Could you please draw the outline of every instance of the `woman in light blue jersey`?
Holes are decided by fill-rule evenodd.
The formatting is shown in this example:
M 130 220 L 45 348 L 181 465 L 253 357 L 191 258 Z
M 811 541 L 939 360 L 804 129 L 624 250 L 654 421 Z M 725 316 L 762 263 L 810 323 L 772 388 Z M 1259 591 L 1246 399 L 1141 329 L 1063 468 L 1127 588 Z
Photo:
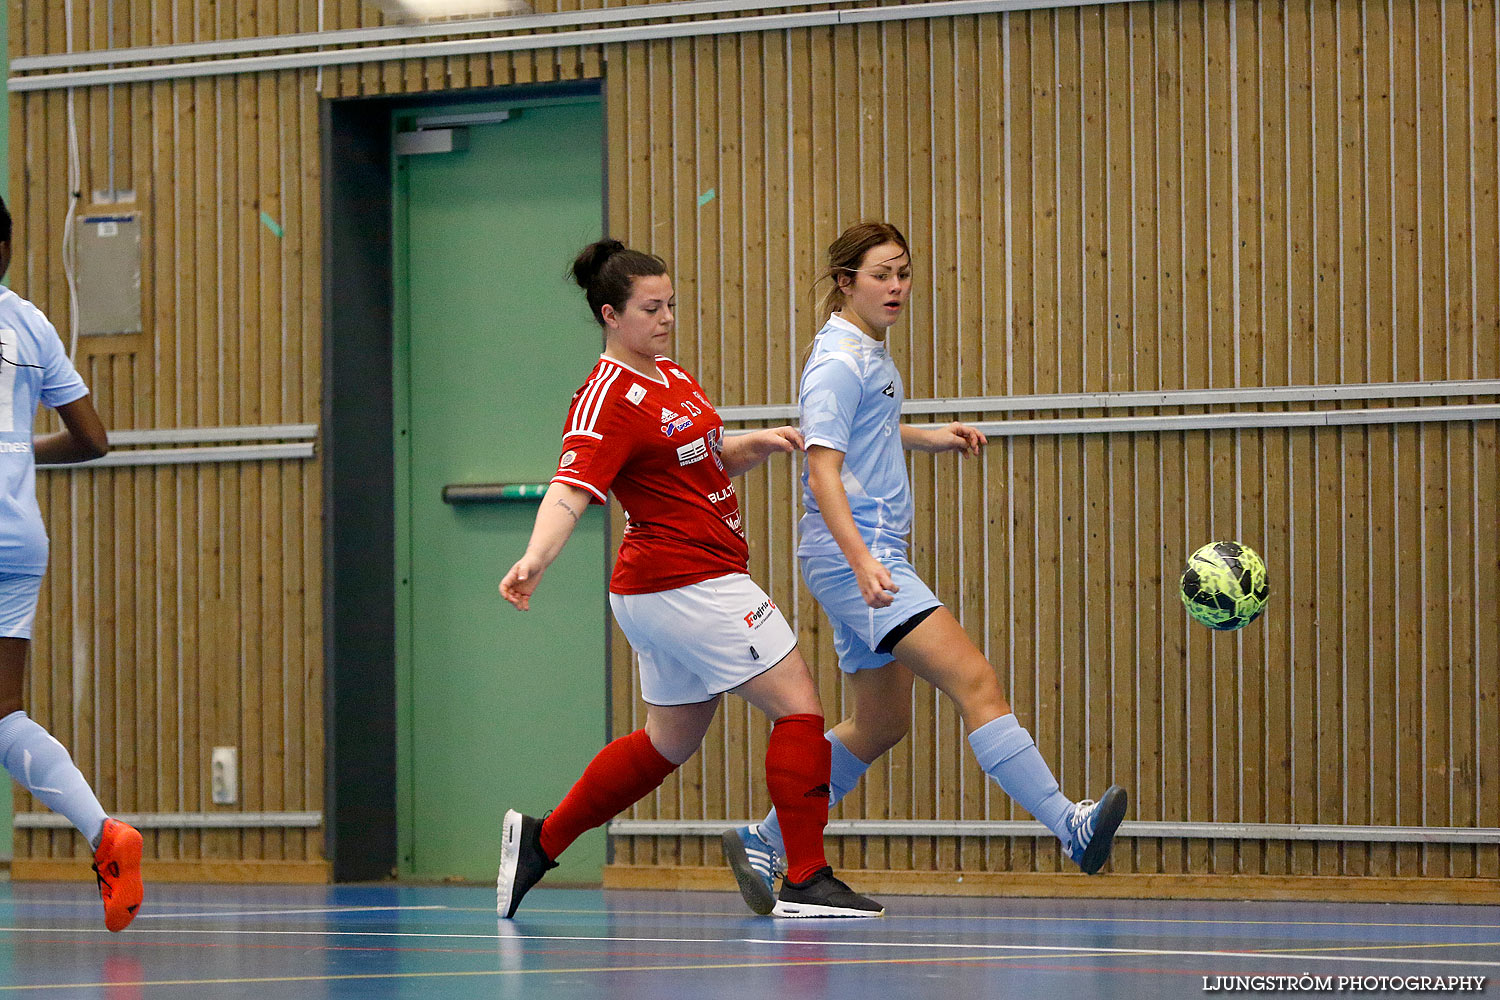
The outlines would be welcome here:
M 134 919 L 144 896 L 140 874 L 141 836 L 132 826 L 108 817 L 66 749 L 23 710 L 22 695 L 31 632 L 48 555 L 48 540 L 36 496 L 34 464 L 83 462 L 103 455 L 108 450 L 107 433 L 90 399 L 88 388 L 73 366 L 53 326 L 36 306 L 6 288 L 0 288 L 0 764 L 37 799 L 68 818 L 90 842 L 108 930 L 120 931 Z M 63 431 L 33 437 L 33 423 L 38 404 L 55 408 L 63 421 Z M 12 259 L 12 217 L 0 200 L 0 277 Z
M 870 765 L 908 733 L 914 675 L 932 683 L 955 702 L 982 770 L 1059 838 L 1069 856 L 1088 874 L 1103 867 L 1128 800 L 1124 789 L 1113 785 L 1096 801 L 1069 801 L 1004 696 L 995 671 L 958 622 L 916 574 L 906 555 L 914 506 L 903 451 L 978 453 L 987 440 L 979 430 L 959 423 L 918 428 L 900 423 L 903 383 L 889 351 L 887 333 L 898 320 L 911 291 L 912 261 L 906 238 L 890 223 L 865 221 L 848 229 L 829 247 L 826 275 L 833 283 L 821 312 L 829 318 L 817 336 L 802 375 L 798 401 L 807 453 L 797 556 L 804 579 L 834 626 L 834 644 L 853 705 L 852 714 L 825 733 L 832 746 L 831 801 L 847 795 Z M 754 909 L 772 891 L 780 853 L 780 832 L 774 811 L 761 823 L 725 832 L 722 845 L 747 901 Z

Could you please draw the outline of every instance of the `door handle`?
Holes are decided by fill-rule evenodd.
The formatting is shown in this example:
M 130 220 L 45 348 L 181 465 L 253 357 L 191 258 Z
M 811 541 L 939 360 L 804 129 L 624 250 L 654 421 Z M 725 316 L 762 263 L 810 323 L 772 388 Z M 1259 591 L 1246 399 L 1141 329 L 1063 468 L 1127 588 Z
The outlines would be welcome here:
M 500 503 L 538 500 L 544 496 L 549 484 L 545 483 L 460 483 L 444 485 L 441 494 L 443 502 L 454 505 Z

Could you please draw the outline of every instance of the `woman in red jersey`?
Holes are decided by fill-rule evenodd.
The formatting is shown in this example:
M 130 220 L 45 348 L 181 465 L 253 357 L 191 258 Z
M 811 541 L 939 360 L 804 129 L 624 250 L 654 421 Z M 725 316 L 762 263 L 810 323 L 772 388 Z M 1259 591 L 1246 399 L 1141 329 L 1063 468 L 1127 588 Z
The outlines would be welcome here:
M 732 478 L 803 443 L 796 429 L 784 426 L 726 438 L 718 414 L 693 376 L 666 356 L 675 327 L 673 286 L 662 259 L 605 239 L 581 250 L 571 269 L 606 337 L 605 352 L 570 404 L 556 473 L 542 501 L 527 550 L 500 582 L 501 596 L 523 612 L 589 502 L 604 503 L 612 490 L 628 514 L 609 589 L 613 615 L 638 654 L 642 695 L 648 706 L 646 726 L 603 747 L 560 804 L 541 821 L 511 809 L 505 817 L 497 897 L 498 914 L 511 918 L 523 897 L 578 835 L 609 820 L 649 793 L 697 750 L 725 691 L 739 695 L 774 720 L 766 755 L 767 787 L 785 830 L 788 874 L 771 912 L 784 916 L 880 916 L 882 906 L 855 893 L 835 877 L 823 854 L 822 837 L 827 820 L 830 753 L 815 687 L 788 624 L 775 604 L 748 576 L 748 553 Z

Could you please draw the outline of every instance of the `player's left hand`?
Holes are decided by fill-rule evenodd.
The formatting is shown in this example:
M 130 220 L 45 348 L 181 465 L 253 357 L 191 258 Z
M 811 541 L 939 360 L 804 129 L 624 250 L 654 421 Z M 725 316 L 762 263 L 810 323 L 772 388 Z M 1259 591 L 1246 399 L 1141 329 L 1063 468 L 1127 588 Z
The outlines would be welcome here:
M 942 446 L 941 450 L 958 451 L 965 457 L 977 457 L 981 447 L 987 444 L 987 437 L 976 428 L 958 422 L 954 422 L 936 431 L 941 439 Z
M 805 442 L 799 430 L 795 427 L 788 425 L 766 429 L 757 433 L 761 440 L 756 442 L 762 446 L 766 457 L 776 453 L 786 453 L 805 450 Z
M 539 585 L 546 567 L 528 553 L 511 567 L 499 585 L 499 590 L 503 598 L 519 610 L 528 611 L 531 597 Z

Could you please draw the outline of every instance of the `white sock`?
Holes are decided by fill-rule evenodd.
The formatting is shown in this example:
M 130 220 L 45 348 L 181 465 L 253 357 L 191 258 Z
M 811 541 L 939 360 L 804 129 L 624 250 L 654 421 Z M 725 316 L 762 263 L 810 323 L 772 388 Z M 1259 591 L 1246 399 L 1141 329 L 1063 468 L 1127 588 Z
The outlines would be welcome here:
M 95 846 L 101 835 L 106 813 L 66 749 L 41 726 L 29 718 L 24 711 L 17 711 L 0 719 L 0 762 L 16 781 L 51 809 L 63 815 Z
M 1065 823 L 1074 803 L 1060 792 L 1058 783 L 1026 730 L 1020 726 L 1014 714 L 1006 714 L 976 729 L 968 736 L 971 746 L 982 769 L 992 778 L 1019 804 L 1045 825 L 1067 846 L 1071 839 Z

